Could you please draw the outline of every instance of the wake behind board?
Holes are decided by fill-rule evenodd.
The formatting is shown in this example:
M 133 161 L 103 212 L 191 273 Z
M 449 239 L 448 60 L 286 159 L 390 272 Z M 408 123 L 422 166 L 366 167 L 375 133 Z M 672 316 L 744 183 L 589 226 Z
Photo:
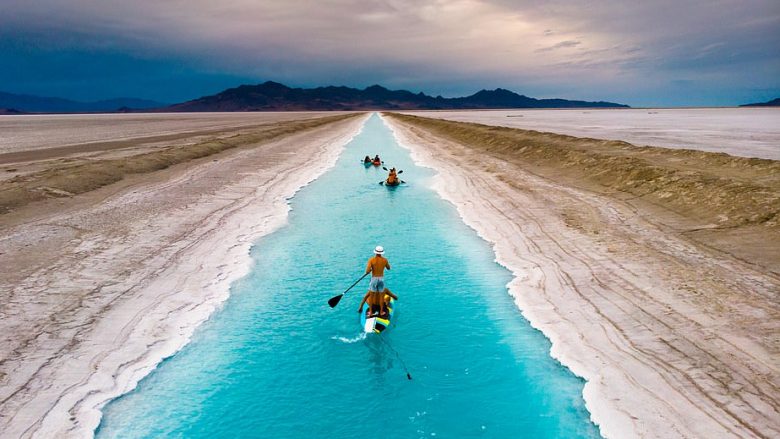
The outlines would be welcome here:
M 388 314 L 383 316 L 377 316 L 379 311 L 376 306 L 372 307 L 367 305 L 367 311 L 360 313 L 360 323 L 365 333 L 381 333 L 390 325 L 390 321 L 396 308 L 394 299 L 390 298 L 387 306 Z M 390 296 L 384 296 L 387 298 Z

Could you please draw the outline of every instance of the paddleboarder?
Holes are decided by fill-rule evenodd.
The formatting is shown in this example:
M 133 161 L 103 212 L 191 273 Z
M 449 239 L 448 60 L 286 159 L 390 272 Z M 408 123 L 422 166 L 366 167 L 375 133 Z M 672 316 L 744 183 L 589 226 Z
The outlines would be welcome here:
M 360 303 L 358 313 L 363 312 L 363 305 L 368 304 L 368 313 L 372 314 L 375 308 L 379 310 L 378 316 L 387 316 L 387 303 L 390 297 L 391 298 L 398 301 L 398 297 L 388 289 L 384 288 L 383 292 L 378 292 L 370 290 L 365 294 Z
M 382 246 L 376 246 L 374 250 L 374 256 L 368 259 L 367 266 L 365 272 L 366 274 L 371 273 L 371 277 L 369 285 L 369 291 L 380 292 L 385 289 L 384 274 L 385 269 L 390 270 L 391 268 L 388 260 L 384 256 L 384 250 Z
M 385 290 L 384 277 L 384 270 L 386 269 L 390 270 L 390 265 L 386 258 L 383 257 L 384 251 L 383 246 L 376 246 L 374 252 L 374 256 L 369 258 L 364 275 L 356 281 L 348 288 L 344 292 L 329 299 L 328 303 L 331 308 L 335 307 L 340 301 L 346 293 L 356 286 L 363 279 L 370 274 L 372 274 L 369 286 L 369 291 L 380 292 Z

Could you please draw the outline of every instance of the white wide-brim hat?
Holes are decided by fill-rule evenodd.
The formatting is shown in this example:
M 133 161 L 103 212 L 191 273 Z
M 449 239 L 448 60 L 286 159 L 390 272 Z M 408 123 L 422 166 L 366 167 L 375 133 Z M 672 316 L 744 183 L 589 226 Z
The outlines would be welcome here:
M 382 246 L 376 246 L 374 252 L 374 254 L 378 255 L 382 255 L 384 252 L 384 250 Z

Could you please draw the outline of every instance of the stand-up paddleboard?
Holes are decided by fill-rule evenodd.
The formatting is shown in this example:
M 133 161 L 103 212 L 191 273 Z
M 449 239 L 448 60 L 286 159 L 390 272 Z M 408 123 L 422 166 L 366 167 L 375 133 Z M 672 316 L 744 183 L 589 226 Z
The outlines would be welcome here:
M 365 333 L 381 333 L 390 325 L 390 321 L 394 313 L 396 307 L 394 299 L 386 295 L 385 297 L 390 299 L 387 305 L 388 313 L 384 316 L 380 317 L 376 315 L 380 312 L 376 308 L 372 314 L 372 306 L 366 306 L 366 310 L 360 314 L 360 323 Z

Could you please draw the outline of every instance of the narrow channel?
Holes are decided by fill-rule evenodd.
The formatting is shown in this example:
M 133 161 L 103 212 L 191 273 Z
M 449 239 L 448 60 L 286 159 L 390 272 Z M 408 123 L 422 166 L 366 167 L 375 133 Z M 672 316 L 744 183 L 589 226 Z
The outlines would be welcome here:
M 550 357 L 548 340 L 525 321 L 506 290 L 511 273 L 495 263 L 491 247 L 462 222 L 454 207 L 429 188 L 433 171 L 415 166 L 406 150 L 401 147 L 376 113 L 367 120 L 362 132 L 347 145 L 336 166 L 292 198 L 289 225 L 255 243 L 252 273 L 232 286 L 230 300 L 197 330 L 192 342 L 139 383 L 136 390 L 107 404 L 97 436 L 106 438 L 177 437 L 334 437 L 497 437 L 561 438 L 598 437 L 598 429 L 591 423 L 581 395 L 584 383 Z M 342 291 L 361 275 L 375 245 L 383 245 L 393 269 L 385 274 L 388 287 L 400 297 L 392 326 L 382 334 L 364 336 L 358 322 L 357 306 L 368 285 L 367 279 L 346 295 L 334 310 L 326 300 Z M 387 173 L 379 168 L 362 166 L 362 157 L 380 153 L 386 164 L 403 170 L 404 185 L 390 189 L 378 184 Z M 410 382 L 394 352 L 378 336 L 395 349 L 414 377 Z

